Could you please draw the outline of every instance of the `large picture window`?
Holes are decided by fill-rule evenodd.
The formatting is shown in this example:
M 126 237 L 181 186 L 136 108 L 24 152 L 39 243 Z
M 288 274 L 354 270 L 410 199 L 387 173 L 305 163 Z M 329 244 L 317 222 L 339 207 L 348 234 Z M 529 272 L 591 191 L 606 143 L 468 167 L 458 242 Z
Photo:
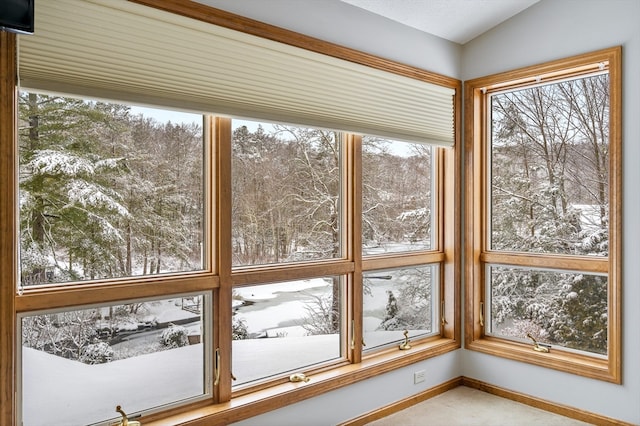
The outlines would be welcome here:
M 620 313 L 619 309 L 621 241 L 620 168 L 621 161 L 619 49 L 611 49 L 545 65 L 468 82 L 469 116 L 476 130 L 469 135 L 468 202 L 468 234 L 471 242 L 467 264 L 468 293 L 474 314 L 467 322 L 468 347 L 612 381 L 619 381 Z
M 363 175 L 363 211 L 362 220 L 363 256 L 399 252 L 430 250 L 434 245 L 436 229 L 434 207 L 436 201 L 433 185 L 436 167 L 433 158 L 433 147 L 421 144 L 402 142 L 364 136 L 362 161 Z
M 204 180 L 202 116 L 156 109 L 131 107 L 119 104 L 22 91 L 19 96 L 20 230 L 20 285 L 24 287 L 37 285 L 204 270 L 203 256 L 204 214 L 203 184 Z
M 341 208 L 340 186 L 341 180 L 341 137 L 339 132 L 249 121 L 233 120 L 232 155 L 232 182 L 233 209 L 232 224 L 233 266 L 244 266 L 328 259 L 341 257 L 340 230 Z

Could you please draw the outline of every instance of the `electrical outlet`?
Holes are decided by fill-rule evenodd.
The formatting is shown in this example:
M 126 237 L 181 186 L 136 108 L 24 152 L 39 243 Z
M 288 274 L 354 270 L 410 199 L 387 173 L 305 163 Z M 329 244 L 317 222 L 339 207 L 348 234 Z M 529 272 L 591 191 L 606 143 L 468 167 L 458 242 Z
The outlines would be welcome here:
M 414 384 L 417 384 L 425 381 L 425 370 L 419 370 L 421 371 L 414 372 Z

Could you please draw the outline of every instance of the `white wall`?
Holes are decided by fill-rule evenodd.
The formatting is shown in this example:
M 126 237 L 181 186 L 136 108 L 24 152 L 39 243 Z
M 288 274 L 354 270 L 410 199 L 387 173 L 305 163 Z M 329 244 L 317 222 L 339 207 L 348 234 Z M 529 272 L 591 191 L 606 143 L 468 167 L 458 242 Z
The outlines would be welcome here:
M 236 426 L 326 426 L 335 425 L 375 410 L 397 401 L 434 387 L 453 378 L 459 377 L 460 368 L 459 359 L 460 351 L 454 351 L 433 359 L 424 361 L 386 374 L 368 379 L 307 400 L 242 421 L 232 424 Z M 413 385 L 413 372 L 425 369 L 426 373 L 426 382 Z
M 469 79 L 617 45 L 623 45 L 623 229 L 623 384 L 619 386 L 469 351 L 462 351 L 463 375 L 509 389 L 640 425 L 640 264 L 638 260 L 640 253 L 640 193 L 640 168 L 637 163 L 640 158 L 640 0 L 543 0 L 463 47 L 462 78 Z

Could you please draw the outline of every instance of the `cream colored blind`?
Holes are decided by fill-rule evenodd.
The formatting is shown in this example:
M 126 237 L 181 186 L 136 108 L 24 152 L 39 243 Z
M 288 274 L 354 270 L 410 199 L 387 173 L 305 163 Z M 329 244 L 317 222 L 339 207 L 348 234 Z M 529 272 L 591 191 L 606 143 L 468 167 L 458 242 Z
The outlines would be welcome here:
M 454 140 L 453 111 L 453 89 L 405 77 L 151 8 L 121 0 L 52 0 L 39 2 L 36 8 L 35 35 L 19 37 L 19 74 L 21 86 L 26 88 L 239 117 L 340 130 L 402 140 L 451 146 Z

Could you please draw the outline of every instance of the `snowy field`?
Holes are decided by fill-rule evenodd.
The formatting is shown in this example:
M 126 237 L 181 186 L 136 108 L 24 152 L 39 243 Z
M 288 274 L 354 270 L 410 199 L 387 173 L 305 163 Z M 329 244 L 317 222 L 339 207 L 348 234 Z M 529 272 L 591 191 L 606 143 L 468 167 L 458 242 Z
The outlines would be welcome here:
M 119 404 L 128 413 L 159 406 L 178 400 L 203 395 L 203 345 L 198 344 L 103 364 L 89 365 L 66 359 L 29 348 L 23 348 L 23 426 L 73 426 L 84 425 L 119 417 L 114 408 Z

